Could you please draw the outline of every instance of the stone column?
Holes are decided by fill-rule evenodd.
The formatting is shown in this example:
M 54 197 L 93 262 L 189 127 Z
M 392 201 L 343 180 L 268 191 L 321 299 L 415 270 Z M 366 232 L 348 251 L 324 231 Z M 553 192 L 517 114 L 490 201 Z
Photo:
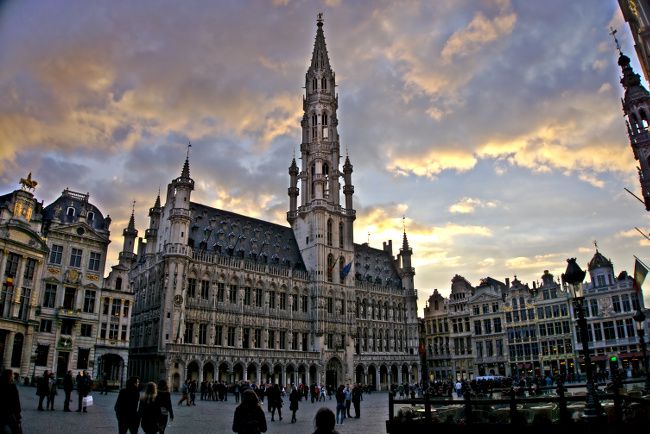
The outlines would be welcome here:
M 5 338 L 5 347 L 3 356 L 5 368 L 11 367 L 11 360 L 12 356 L 13 348 L 15 333 L 14 331 L 8 331 Z

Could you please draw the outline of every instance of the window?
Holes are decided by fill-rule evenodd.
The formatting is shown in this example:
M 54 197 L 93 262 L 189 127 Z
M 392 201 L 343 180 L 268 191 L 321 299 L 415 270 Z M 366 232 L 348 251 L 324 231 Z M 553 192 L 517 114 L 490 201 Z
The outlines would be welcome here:
M 103 323 L 101 324 L 100 333 L 100 338 L 102 339 L 106 339 L 107 327 L 107 323 Z
M 242 329 L 242 348 L 246 349 L 250 348 L 250 328 L 246 327 Z
M 224 301 L 225 295 L 225 284 L 220 282 L 220 283 L 217 284 L 217 301 L 222 302 Z
M 273 330 L 269 330 L 268 333 L 268 343 L 267 348 L 272 349 L 276 348 L 275 347 L 275 333 Z
M 488 314 L 489 312 L 489 306 L 488 304 L 484 304 L 483 306 L 482 304 L 482 313 L 484 314 Z
M 247 286 L 247 287 L 244 288 L 244 298 L 243 302 L 245 306 L 250 306 L 251 304 L 252 292 L 251 288 Z
M 236 331 L 235 327 L 231 327 L 233 326 L 229 327 L 228 326 L 227 335 L 227 345 L 231 347 L 234 347 L 235 345 L 235 335 Z
M 214 344 L 220 347 L 223 343 L 223 326 L 219 325 L 215 325 L 215 339 Z
M 256 348 L 261 348 L 262 338 L 262 330 L 260 329 L 256 329 L 254 330 L 254 334 L 253 347 Z
M 233 304 L 236 304 L 237 302 L 237 286 L 235 285 L 230 285 L 229 290 L 229 302 Z
M 619 313 L 621 312 L 621 307 L 620 298 L 618 295 L 614 295 L 613 297 L 612 295 L 612 305 L 614 312 Z
M 503 341 L 501 340 L 497 340 L 496 343 L 497 356 L 503 356 Z
M 495 318 L 493 319 L 494 323 L 494 332 L 497 333 L 501 333 L 502 329 L 501 320 L 501 318 Z
M 342 248 L 344 247 L 344 226 L 343 222 L 339 222 L 339 247 Z
M 104 298 L 103 310 L 103 314 L 106 315 L 108 315 L 109 314 L 110 300 L 107 296 L 106 298 Z
M 92 325 L 90 324 L 81 324 L 80 331 L 80 335 L 83 337 L 92 337 Z
M 622 306 L 622 310 L 625 312 L 627 312 L 631 310 L 629 294 L 624 294 L 622 295 L 621 296 Z
M 280 293 L 280 295 L 279 300 L 280 300 L 279 304 L 279 308 L 282 310 L 286 310 L 287 306 L 287 294 L 285 293 Z
M 331 297 L 327 297 L 326 300 L 327 313 L 330 314 L 334 313 L 333 312 L 333 298 Z
M 101 253 L 97 252 L 90 252 L 90 255 L 88 269 L 92 271 L 99 271 L 100 267 L 101 257 Z
M 198 343 L 201 345 L 205 345 L 207 342 L 207 332 L 208 324 L 202 323 L 203 324 L 199 324 L 199 335 L 198 339 L 199 339 Z
M 196 279 L 194 278 L 188 278 L 187 293 L 187 297 L 190 298 L 194 298 L 196 295 Z
M 301 310 L 306 313 L 308 310 L 308 296 L 304 295 L 302 296 L 301 297 Z
M 112 340 L 116 340 L 118 339 L 119 331 L 119 325 L 117 324 L 111 323 L 109 326 L 109 339 Z
M 63 250 L 63 246 L 59 245 L 52 245 L 49 258 L 49 262 L 52 264 L 61 264 Z
M 33 259 L 31 258 L 27 258 L 27 260 L 25 264 L 25 268 L 23 276 L 24 276 L 25 280 L 29 280 L 30 281 L 33 279 L 37 262 Z
M 614 322 L 612 321 L 605 321 L 603 324 L 604 334 L 605 340 L 612 340 L 616 339 L 614 326 Z
M 633 320 L 631 318 L 627 318 L 626 320 L 625 318 L 625 324 L 627 332 L 627 336 L 631 337 L 635 336 L 635 328 L 633 324 Z
M 122 300 L 120 299 L 113 299 L 111 310 L 111 315 L 114 316 L 118 316 L 120 315 Z
M 334 348 L 333 339 L 333 334 L 327 334 L 326 337 L 326 346 L 328 349 L 332 349 Z M 374 341 L 376 342 L 376 338 Z
M 61 323 L 61 334 L 64 335 L 72 335 L 72 333 L 74 326 L 74 320 L 64 319 Z
M 207 280 L 202 280 L 201 283 L 201 298 L 207 300 L 209 297 L 209 281 Z
M 326 236 L 327 244 L 328 246 L 332 246 L 332 220 L 328 218 L 326 226 L 327 238 Z
M 605 277 L 602 275 L 598 275 L 597 278 L 597 286 L 601 287 L 604 286 L 605 286 Z
M 129 316 L 130 301 L 128 300 L 124 300 L 123 317 L 128 318 Z
M 483 323 L 484 323 L 484 328 L 485 334 L 490 334 L 492 333 L 491 320 L 489 319 L 485 319 Z
M 276 296 L 275 291 L 269 291 L 268 299 L 269 303 L 269 309 L 275 309 L 276 307 Z
M 262 307 L 262 299 L 263 301 L 262 294 L 262 289 L 260 288 L 255 288 L 255 306 L 258 307 Z
M 602 334 L 602 330 L 601 323 L 595 323 L 594 326 L 594 340 L 597 341 L 601 341 L 603 338 Z
M 84 301 L 83 311 L 89 313 L 94 313 L 95 308 L 96 292 L 93 290 L 85 290 Z
M 292 294 L 291 297 L 291 301 L 292 311 L 298 311 L 298 295 L 296 294 Z
M 302 335 L 302 351 L 307 351 L 308 345 L 308 334 L 304 333 Z
M 279 334 L 279 349 L 286 349 L 286 331 L 280 331 Z
M 49 352 L 49 345 L 45 345 L 39 344 L 37 345 L 36 354 L 36 358 L 35 365 L 38 366 L 46 366 L 48 365 L 47 361 Z
M 57 285 L 48 283 L 46 283 L 45 288 L 43 302 L 43 307 L 51 308 L 55 307 L 57 288 Z
M 327 281 L 332 283 L 333 279 L 333 270 L 335 266 L 334 256 L 330 253 L 327 257 Z
M 52 320 L 44 319 L 43 318 L 40 322 L 39 331 L 42 332 L 47 333 L 51 333 L 52 329 Z
M 616 329 L 619 340 L 625 338 L 625 330 L 624 321 L 622 320 L 617 320 L 616 323 Z
M 544 319 L 544 308 L 542 307 L 538 307 L 537 310 L 537 315 L 538 319 Z
M 193 343 L 194 331 L 194 323 L 190 322 L 186 322 L 185 325 L 184 343 L 188 343 L 189 344 Z
M 116 278 L 115 289 L 119 291 L 120 290 L 122 289 L 122 278 L 120 277 Z
M 486 357 L 493 357 L 494 355 L 493 345 L 492 341 L 486 341 L 485 343 L 485 347 Z
M 71 310 L 75 308 L 76 289 L 71 287 L 66 287 L 65 290 L 64 297 L 63 308 Z
M 122 325 L 121 328 L 121 335 L 120 339 L 123 341 L 126 341 L 127 339 L 127 325 Z
M 477 336 L 482 334 L 481 322 L 480 320 L 476 320 L 475 322 L 474 320 L 474 334 L 477 335 Z
M 480 310 L 478 305 L 474 305 L 476 306 L 473 306 L 473 315 L 478 315 L 480 314 Z
M 499 304 L 497 303 L 493 303 L 492 306 L 492 312 L 495 313 L 499 311 Z
M 81 267 L 82 251 L 81 249 L 72 248 L 71 251 L 69 266 L 74 267 Z
M 482 358 L 483 356 L 483 343 L 482 341 L 478 341 L 477 343 L 476 341 L 476 354 L 477 358 Z
M 591 315 L 592 316 L 597 316 L 598 314 L 598 302 L 596 299 L 592 299 L 591 301 L 590 299 Z
M 291 347 L 292 350 L 298 350 L 299 338 L 298 332 L 292 332 Z

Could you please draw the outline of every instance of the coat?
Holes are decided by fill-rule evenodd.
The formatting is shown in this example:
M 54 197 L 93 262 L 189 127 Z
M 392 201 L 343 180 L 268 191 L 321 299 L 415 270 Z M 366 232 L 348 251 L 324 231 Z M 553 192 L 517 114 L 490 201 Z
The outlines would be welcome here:
M 118 395 L 114 408 L 117 419 L 123 421 L 131 423 L 139 420 L 138 411 L 138 406 L 140 398 L 140 395 L 136 387 L 128 387 L 127 388 L 121 389 Z
M 145 433 L 157 433 L 159 429 L 159 425 L 161 418 L 161 410 L 160 403 L 156 400 L 150 401 L 140 400 L 139 404 L 138 413 L 141 422 L 140 423 L 142 428 Z
M 299 407 L 300 395 L 298 391 L 294 389 L 291 393 L 289 398 L 290 404 L 289 409 L 292 411 L 297 411 Z
M 267 431 L 267 425 L 264 413 L 261 407 L 257 405 L 252 408 L 247 408 L 241 403 L 235 410 L 233 422 L 232 431 L 239 434 L 259 434 Z

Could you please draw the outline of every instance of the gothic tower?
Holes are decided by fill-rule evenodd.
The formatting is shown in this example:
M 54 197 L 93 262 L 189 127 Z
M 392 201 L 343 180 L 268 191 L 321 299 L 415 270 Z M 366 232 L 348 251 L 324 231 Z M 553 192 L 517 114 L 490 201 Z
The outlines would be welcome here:
M 347 157 L 342 173 L 339 169 L 341 156 L 337 124 L 338 97 L 335 93 L 335 74 L 330 65 L 323 29 L 323 20 L 320 14 L 311 62 L 306 74 L 305 83 L 306 94 L 303 98 L 304 115 L 302 119 L 301 168 L 299 172 L 294 158 L 289 169 L 290 179 L 289 195 L 290 207 L 287 218 L 292 227 L 307 270 L 313 272 L 316 280 L 345 285 L 348 280 L 352 286 L 354 273 L 346 265 L 353 263 L 353 224 L 355 217 L 352 201 L 354 189 L 351 183 L 352 165 Z M 344 181 L 345 206 L 340 205 L 340 179 L 343 175 Z M 300 191 L 300 206 L 297 206 Z
M 621 52 L 618 62 L 622 70 L 623 76 L 620 81 L 626 91 L 622 100 L 623 110 L 627 119 L 626 121 L 629 139 L 633 150 L 635 159 L 639 161 L 638 171 L 644 202 L 645 202 L 646 210 L 650 211 L 650 136 L 648 129 L 650 118 L 650 95 L 641 83 L 639 75 L 635 73 L 630 64 L 630 59 Z

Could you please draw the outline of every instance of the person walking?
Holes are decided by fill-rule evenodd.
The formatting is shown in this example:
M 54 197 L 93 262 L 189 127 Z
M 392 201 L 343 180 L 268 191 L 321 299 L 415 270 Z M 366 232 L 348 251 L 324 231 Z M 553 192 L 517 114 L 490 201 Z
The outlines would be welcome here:
M 187 402 L 187 406 L 191 405 L 190 404 L 189 394 L 188 380 L 186 380 L 181 386 L 181 387 L 180 391 L 182 396 L 177 405 L 181 405 L 185 400 Z
M 283 404 L 280 389 L 278 384 L 274 384 L 269 390 L 268 401 L 269 399 L 269 408 L 271 412 L 271 421 L 274 421 L 275 410 L 277 409 L 278 413 L 279 420 L 282 421 L 282 415 L 281 408 Z
M 174 415 L 172 406 L 171 401 L 171 397 L 168 386 L 166 380 L 160 380 L 158 383 L 158 393 L 156 399 L 160 407 L 161 414 L 159 424 L 159 432 L 163 434 L 168 423 L 168 421 L 172 421 L 174 419 Z
M 334 428 L 336 422 L 334 413 L 330 409 L 326 407 L 321 407 L 316 413 L 314 418 L 315 430 L 313 434 L 339 434 Z
M 232 431 L 239 434 L 259 434 L 267 431 L 267 425 L 264 413 L 262 409 L 258 398 L 255 392 L 251 389 L 247 389 L 242 393 L 241 402 L 236 408 L 233 420 Z
M 291 423 L 295 423 L 296 421 L 296 413 L 298 410 L 299 406 L 299 402 L 301 398 L 300 394 L 295 386 L 292 386 L 292 390 L 289 397 L 290 404 L 289 408 L 292 412 L 292 416 Z
M 354 407 L 355 413 L 355 418 L 360 418 L 360 403 L 362 396 L 362 389 L 361 384 L 357 384 L 353 389 L 352 392 L 352 403 Z
M 22 434 L 21 419 L 21 409 L 19 393 L 16 385 L 14 382 L 13 372 L 11 369 L 3 370 L 0 380 L 0 431 L 4 434 Z
M 37 390 L 36 394 L 39 396 L 39 400 L 37 410 L 40 411 L 44 411 L 43 402 L 45 398 L 49 396 L 49 371 L 45 369 L 43 376 L 39 377 L 37 381 Z
M 342 424 L 345 417 L 345 401 L 344 386 L 340 385 L 336 391 L 335 396 L 337 404 L 336 409 L 336 424 Z
M 69 406 L 71 401 L 71 394 L 74 387 L 74 383 L 71 369 L 69 370 L 64 377 L 63 382 L 63 388 L 65 396 L 64 408 L 64 412 L 69 412 L 71 411 Z
M 90 393 L 91 385 L 91 381 L 86 371 L 81 371 L 76 378 L 77 389 L 78 395 L 78 407 L 77 412 L 87 412 L 86 406 L 82 405 L 83 398 L 85 398 Z
M 50 372 L 48 380 L 48 391 L 46 408 L 51 411 L 54 411 L 54 401 L 57 394 L 58 394 L 56 380 L 54 377 L 54 373 Z
M 159 424 L 161 417 L 161 408 L 159 402 L 157 399 L 157 387 L 155 382 L 149 382 L 146 387 L 145 392 L 139 403 L 138 411 L 138 415 L 140 419 L 140 424 L 145 434 L 156 434 L 159 430 Z
M 118 395 L 114 408 L 118 422 L 118 426 L 119 434 L 126 434 L 128 432 L 132 434 L 137 434 L 139 427 L 138 407 L 140 396 L 138 389 L 139 379 L 138 377 L 130 377 L 126 383 L 125 388 L 121 389 Z

